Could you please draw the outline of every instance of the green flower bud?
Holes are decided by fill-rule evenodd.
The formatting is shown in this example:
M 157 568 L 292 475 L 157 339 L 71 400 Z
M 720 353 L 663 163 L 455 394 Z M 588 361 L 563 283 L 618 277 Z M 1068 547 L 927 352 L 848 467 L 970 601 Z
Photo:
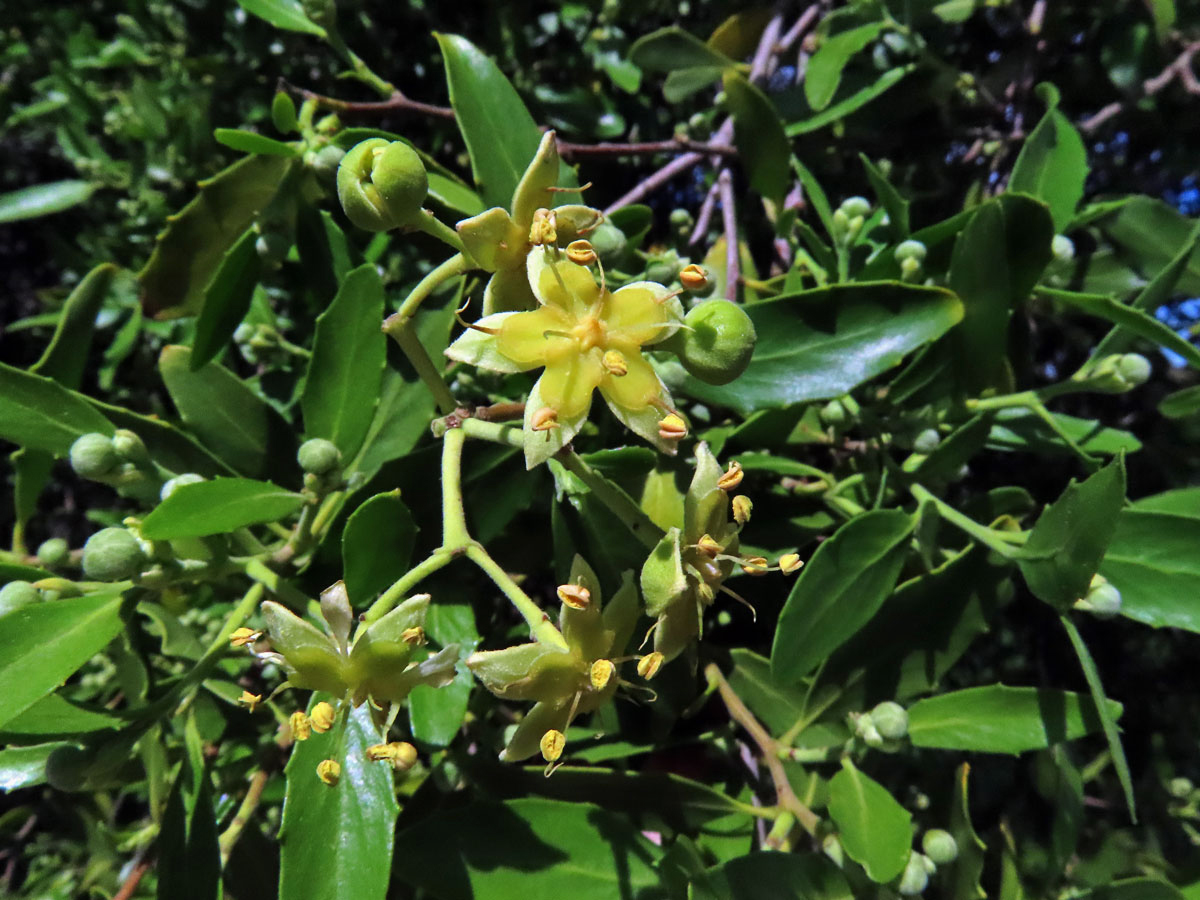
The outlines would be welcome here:
M 40 593 L 31 583 L 24 581 L 13 581 L 0 588 L 0 617 L 15 610 L 41 601 L 42 597 Z
M 901 877 L 898 890 L 901 895 L 908 896 L 919 895 L 927 888 L 929 879 L 929 872 L 925 864 L 926 856 L 913 852 L 910 857 Z
M 871 711 L 870 718 L 879 734 L 886 739 L 893 740 L 899 740 L 907 735 L 908 727 L 908 718 L 907 713 L 903 707 L 892 701 L 884 701 L 879 704 Z
M 113 473 L 121 461 L 111 438 L 98 432 L 81 435 L 72 445 L 69 452 L 70 464 L 76 473 L 85 478 L 92 480 L 99 480 Z
M 701 112 L 696 112 L 688 119 L 687 126 L 687 132 L 694 140 L 706 140 L 711 136 L 712 128 L 710 117 Z
M 894 251 L 894 258 L 898 263 L 902 263 L 906 260 L 912 259 L 919 263 L 923 263 L 927 254 L 927 250 L 926 245 L 919 241 L 913 240 L 906 240 L 897 246 Z
M 602 261 L 606 263 L 619 259 L 625 252 L 627 248 L 627 239 L 623 231 L 608 222 L 603 222 L 594 229 L 588 236 L 588 240 Z
M 110 527 L 97 532 L 90 537 L 84 546 L 82 561 L 83 572 L 87 578 L 98 581 L 119 581 L 131 578 L 141 572 L 148 560 L 140 544 L 130 532 L 122 528 Z
M 1188 778 L 1180 776 L 1171 779 L 1168 785 L 1168 791 L 1174 798 L 1182 800 L 1188 798 L 1194 790 L 1193 782 Z M 4 592 L 0 592 L 1 598 Z
M 1124 354 L 1119 359 L 1117 365 L 1117 371 L 1126 382 L 1132 386 L 1140 386 L 1149 380 L 1152 370 L 1149 360 L 1139 354 Z
M 932 829 L 925 832 L 922 838 L 922 849 L 925 855 L 936 865 L 945 865 L 951 863 L 958 857 L 958 847 L 955 838 L 947 831 L 940 829 Z
M 681 208 L 676 208 L 670 213 L 669 220 L 671 226 L 676 229 L 681 230 L 689 230 L 694 224 L 694 220 L 691 214 L 688 210 Z
M 160 491 L 160 500 L 165 500 L 179 488 L 184 485 L 199 483 L 207 480 L 202 476 L 195 473 L 183 473 L 172 478 L 164 483 Z
M 677 256 L 672 254 L 654 259 L 648 263 L 645 274 L 645 279 L 659 284 L 670 284 L 676 277 L 682 267 Z
M 708 384 L 727 384 L 741 375 L 750 363 L 756 341 L 756 331 L 750 318 L 740 306 L 722 298 L 701 302 L 688 312 L 684 320 L 684 326 L 671 339 L 666 348 L 676 353 L 687 371 Z
M 925 454 L 931 453 L 937 448 L 940 443 L 940 435 L 936 429 L 930 428 L 922 431 L 915 438 L 913 444 L 913 450 L 918 453 Z
M 922 264 L 917 259 L 909 257 L 901 261 L 901 280 L 908 283 L 912 283 L 919 280 L 923 272 Z
M 297 130 L 298 120 L 295 104 L 291 97 L 284 91 L 279 91 L 274 96 L 271 108 L 271 115 L 274 126 L 281 133 L 290 133 Z
M 1052 243 L 1052 252 L 1055 260 L 1061 263 L 1066 263 L 1072 261 L 1075 256 L 1075 248 L 1073 242 L 1064 235 L 1059 234 L 1054 236 Z
M 112 444 L 117 454 L 123 459 L 141 466 L 149 465 L 151 461 L 148 451 L 144 443 L 136 433 L 126 429 L 118 429 L 112 437 Z
M 834 399 L 825 404 L 819 412 L 819 417 L 823 423 L 829 426 L 839 426 L 845 424 L 849 419 L 849 413 L 844 405 L 840 400 Z
M 69 554 L 69 545 L 63 538 L 49 538 L 37 548 L 36 554 L 40 562 L 45 566 L 54 567 L 60 566 L 67 561 Z
M 1121 592 L 1106 580 L 1103 576 L 1097 574 L 1092 578 L 1087 595 L 1074 603 L 1076 609 L 1091 612 L 1100 617 L 1110 617 L 1120 612 L 1122 601 Z
M 357 226 L 369 231 L 384 231 L 414 223 L 420 215 L 428 189 L 428 179 L 423 163 L 415 151 L 402 141 L 389 142 L 379 137 L 358 143 L 344 156 L 338 168 L 337 177 L 338 197 L 349 219 Z
M 1152 371 L 1150 362 L 1139 354 L 1114 354 L 1102 359 L 1083 380 L 1091 389 L 1107 393 L 1124 393 L 1145 383 L 1149 378 Z
M 339 146 L 329 145 L 314 154 L 310 163 L 310 167 L 317 176 L 323 179 L 335 179 L 340 164 L 346 153 Z
M 838 210 L 843 212 L 848 219 L 852 220 L 857 217 L 865 217 L 871 212 L 871 204 L 866 198 L 859 196 L 854 196 L 844 200 Z
M 255 326 L 244 322 L 237 326 L 233 335 L 234 342 L 241 344 L 248 343 L 254 336 L 256 332 Z
M 297 454 L 297 460 L 301 468 L 307 473 L 317 475 L 324 475 L 336 469 L 341 464 L 341 453 L 333 443 L 325 439 L 315 438 L 302 443 Z

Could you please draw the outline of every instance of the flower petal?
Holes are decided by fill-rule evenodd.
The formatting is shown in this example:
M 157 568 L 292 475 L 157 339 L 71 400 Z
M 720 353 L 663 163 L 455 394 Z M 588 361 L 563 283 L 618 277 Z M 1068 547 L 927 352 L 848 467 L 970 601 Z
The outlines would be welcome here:
M 529 285 L 540 304 L 557 305 L 577 319 L 587 314 L 599 299 L 600 289 L 589 269 L 571 262 L 554 249 L 543 247 L 534 247 L 529 253 L 527 259 L 527 272 Z
M 572 696 L 579 688 L 586 673 L 586 667 L 578 655 L 541 643 L 528 643 L 494 651 L 482 651 L 471 654 L 466 661 L 468 667 L 490 692 L 501 698 L 515 700 L 547 700 Z
M 496 337 L 498 351 L 525 369 L 546 364 L 551 360 L 561 359 L 565 353 L 577 349 L 576 343 L 569 338 L 550 333 L 568 333 L 573 323 L 559 307 L 547 306 L 530 311 L 511 314 L 506 317 L 500 327 Z
M 625 375 L 615 375 L 606 370 L 599 384 L 600 389 L 608 402 L 624 407 L 631 411 L 637 411 L 645 408 L 653 402 L 664 396 L 666 389 L 653 368 L 636 347 L 628 346 L 618 346 L 624 358 L 626 370 Z
M 553 206 L 554 194 L 547 189 L 557 185 L 560 168 L 559 155 L 554 131 L 548 131 L 543 135 L 538 150 L 526 170 L 514 193 L 512 201 L 512 217 L 515 223 L 524 228 L 527 234 L 535 211 L 540 208 L 549 208 Z
M 589 662 L 608 655 L 612 635 L 605 632 L 601 611 L 602 599 L 599 581 L 595 573 L 582 556 L 576 554 L 572 566 L 569 583 L 586 588 L 590 594 L 590 604 L 584 609 L 573 608 L 566 603 L 562 604 L 559 620 L 560 629 L 569 646 L 584 660 Z
M 547 406 L 542 397 L 541 389 L 542 379 L 538 380 L 527 399 L 524 422 L 524 452 L 527 469 L 532 469 L 553 456 L 572 440 L 587 420 L 587 409 L 572 419 L 559 414 L 558 427 L 544 431 L 533 430 L 532 424 L 534 415 Z
M 500 267 L 505 250 L 511 245 L 514 234 L 519 234 L 513 221 L 508 212 L 497 206 L 477 215 L 460 221 L 456 224 L 456 229 L 469 255 L 486 271 L 495 271 Z
M 468 329 L 445 350 L 445 355 L 456 361 L 467 363 L 485 369 L 506 373 L 513 373 L 527 370 L 541 363 L 520 364 L 500 353 L 497 334 L 473 329 Z M 475 323 L 479 327 L 498 332 L 505 320 L 519 313 L 506 312 L 483 317 Z
M 587 412 L 591 404 L 592 393 L 607 374 L 601 362 L 602 353 L 597 349 L 585 353 L 569 352 L 556 359 L 552 357 L 547 363 L 547 367 L 538 383 L 543 404 L 557 411 L 560 419 L 571 419 Z
M 569 700 L 559 702 L 538 702 L 524 717 L 514 733 L 507 746 L 500 755 L 501 762 L 519 762 L 539 752 L 541 739 L 547 730 L 554 729 L 565 730 Z
M 642 346 L 665 340 L 676 332 L 683 319 L 682 306 L 677 296 L 666 299 L 671 292 L 665 286 L 652 282 L 645 281 L 628 284 L 606 298 L 604 317 L 609 330 L 615 337 Z
M 606 392 L 601 390 L 611 411 L 625 426 L 667 455 L 674 456 L 677 452 L 677 442 L 665 440 L 659 435 L 659 424 L 664 414 L 654 406 L 647 406 L 638 411 L 619 405 L 611 400 Z M 673 405 L 670 394 L 663 386 L 662 400 L 669 406 Z

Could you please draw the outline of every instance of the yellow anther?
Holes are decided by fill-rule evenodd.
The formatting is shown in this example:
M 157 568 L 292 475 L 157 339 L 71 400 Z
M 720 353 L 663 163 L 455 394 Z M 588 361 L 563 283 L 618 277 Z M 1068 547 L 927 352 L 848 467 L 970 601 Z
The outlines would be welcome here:
M 366 755 L 372 761 L 390 761 L 394 768 L 401 771 L 406 771 L 412 768 L 417 759 L 417 750 L 412 744 L 405 742 L 392 742 L 383 744 L 378 744 L 367 748 Z
M 747 557 L 740 560 L 745 573 L 751 575 L 760 575 L 765 574 L 768 570 L 768 563 L 766 559 L 762 557 Z
M 244 627 L 236 629 L 231 635 L 229 639 L 232 646 L 237 647 L 241 647 L 255 642 L 261 638 L 263 632 Z
M 324 733 L 332 727 L 335 717 L 335 710 L 328 702 L 322 701 L 314 706 L 309 716 L 311 726 L 312 730 L 319 734 Z
M 325 759 L 320 762 L 316 768 L 316 772 L 321 781 L 330 786 L 336 785 L 340 779 L 341 767 L 339 761 L 332 759 Z
M 584 586 L 570 584 L 559 585 L 556 592 L 561 602 L 570 607 L 579 610 L 586 610 L 591 604 L 590 591 Z
M 753 504 L 749 497 L 742 495 L 736 495 L 731 502 L 733 515 L 736 523 L 742 525 L 749 521 L 752 512 Z
M 289 725 L 294 741 L 303 741 L 308 739 L 311 735 L 312 727 L 309 717 L 301 710 L 294 711 L 289 719 Z
M 718 487 L 723 490 L 728 491 L 733 490 L 741 484 L 744 476 L 743 468 L 739 462 L 733 461 L 726 472 L 722 474 L 718 480 Z
M 672 413 L 664 417 L 659 423 L 658 432 L 660 437 L 664 440 L 675 441 L 680 440 L 688 435 L 687 424 L 678 414 Z
M 597 254 L 589 241 L 580 239 L 572 242 L 567 246 L 566 251 L 567 258 L 572 262 L 579 265 L 590 265 L 596 262 L 597 258 Z
M 529 238 L 530 243 L 534 245 L 554 245 L 557 241 L 556 218 L 554 211 L 539 208 L 534 214 L 531 226 Z
M 611 660 L 605 659 L 598 659 L 593 662 L 589 672 L 590 682 L 593 688 L 598 691 L 604 689 L 610 682 L 615 672 L 615 665 Z
M 543 758 L 548 762 L 555 762 L 561 757 L 566 741 L 565 735 L 558 730 L 550 729 L 544 733 L 540 741 L 540 748 Z
M 602 363 L 604 368 L 611 374 L 615 376 L 625 376 L 628 372 L 628 366 L 625 357 L 618 350 L 609 350 L 602 356 Z
M 785 574 L 792 574 L 797 571 L 803 566 L 803 562 L 798 554 L 793 553 L 789 553 L 779 557 L 778 564 L 781 571 Z
M 690 291 L 696 291 L 704 289 L 708 283 L 708 272 L 702 267 L 696 264 L 689 264 L 681 270 L 678 277 L 681 285 L 686 289 Z
M 262 700 L 262 695 L 243 690 L 238 700 L 239 704 L 246 707 L 250 712 L 254 712 L 257 706 Z
M 708 534 L 704 534 L 697 543 L 697 548 L 706 555 L 714 558 L 724 551 L 724 547 L 717 541 Z
M 664 662 L 664 656 L 661 652 L 655 651 L 639 659 L 637 666 L 637 671 L 639 676 L 646 680 L 654 678 Z
M 413 626 L 404 630 L 401 636 L 404 643 L 411 645 L 423 645 L 426 641 L 426 637 L 424 629 L 420 626 Z
M 530 427 L 535 431 L 548 431 L 559 427 L 558 414 L 556 410 L 550 407 L 542 407 L 534 412 L 531 418 Z

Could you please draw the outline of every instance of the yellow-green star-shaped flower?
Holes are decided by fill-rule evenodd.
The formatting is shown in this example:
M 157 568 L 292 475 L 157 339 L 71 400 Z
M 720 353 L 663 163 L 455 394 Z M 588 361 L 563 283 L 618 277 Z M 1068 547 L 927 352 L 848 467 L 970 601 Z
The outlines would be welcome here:
M 667 339 L 677 331 L 684 315 L 679 300 L 667 287 L 651 282 L 634 282 L 614 292 L 597 283 L 588 267 L 576 264 L 553 248 L 540 247 L 528 254 L 527 278 L 540 307 L 530 312 L 487 314 L 463 334 L 445 353 L 453 359 L 505 373 L 545 368 L 527 401 L 525 419 L 525 457 L 529 469 L 551 456 L 573 438 L 587 418 L 593 391 L 598 388 L 612 411 L 627 427 L 669 454 L 675 451 L 675 442 L 664 436 L 659 423 L 673 409 L 671 395 L 642 353 L 643 348 Z
M 532 309 L 537 301 L 526 277 L 526 257 L 534 246 L 573 240 L 602 218 L 599 212 L 583 205 L 567 205 L 551 210 L 560 169 L 560 162 L 554 131 L 544 134 L 538 150 L 514 192 L 510 212 L 496 207 L 459 222 L 456 228 L 471 258 L 483 269 L 493 273 L 484 292 L 484 314 Z

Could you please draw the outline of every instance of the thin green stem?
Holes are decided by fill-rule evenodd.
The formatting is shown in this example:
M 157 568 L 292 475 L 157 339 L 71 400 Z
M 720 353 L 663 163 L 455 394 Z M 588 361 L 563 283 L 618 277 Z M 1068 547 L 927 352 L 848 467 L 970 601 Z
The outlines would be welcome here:
M 911 495 L 920 502 L 934 504 L 942 517 L 986 546 L 1008 559 L 1016 559 L 1020 554 L 1020 550 L 999 537 L 992 529 L 982 525 L 951 507 L 919 484 L 914 484 L 909 487 Z
M 245 574 L 262 586 L 287 602 L 291 606 L 302 613 L 306 610 L 311 599 L 259 559 L 252 558 L 241 561 Z
M 394 329 L 401 329 L 414 317 L 420 306 L 442 283 L 471 269 L 474 265 L 461 252 L 451 257 L 429 272 L 413 289 L 402 303 L 397 312 L 384 321 L 383 331 L 391 334 Z
M 261 800 L 263 791 L 269 778 L 269 774 L 263 770 L 257 770 L 251 779 L 247 792 L 234 817 L 225 831 L 219 837 L 219 847 L 222 864 L 226 863 L 233 848 L 251 819 Z
M 462 255 L 467 255 L 466 249 L 461 239 L 455 230 L 441 221 L 428 210 L 422 210 L 418 222 L 412 227 L 443 242 Z
M 549 617 L 515 582 L 481 545 L 473 543 L 466 549 L 466 555 L 487 574 L 506 596 L 529 625 L 531 634 L 536 641 L 554 646 L 564 651 L 569 649 L 560 631 L 554 626 Z
M 368 608 L 363 618 L 364 623 L 369 624 L 379 619 L 393 608 L 412 588 L 426 577 L 444 567 L 454 559 L 459 553 L 443 548 L 439 548 L 395 582 Z
M 475 418 L 467 418 L 462 421 L 460 429 L 467 437 L 484 440 L 520 449 L 524 447 L 524 435 L 522 426 L 518 424 L 483 421 Z
M 465 547 L 472 541 L 466 525 L 461 485 L 461 474 L 462 456 L 466 435 L 461 428 L 453 428 L 444 434 L 441 467 L 443 515 L 443 549 L 453 549 Z
M 648 548 L 653 549 L 663 537 L 664 533 L 625 491 L 589 465 L 572 450 L 564 450 L 558 457 L 566 469 L 583 481 L 595 497 L 626 525 L 630 532 Z
M 442 374 L 435 365 L 414 330 L 409 327 L 388 329 L 385 324 L 385 329 L 400 347 L 434 398 L 443 414 L 449 414 L 456 408 L 457 404 Z

